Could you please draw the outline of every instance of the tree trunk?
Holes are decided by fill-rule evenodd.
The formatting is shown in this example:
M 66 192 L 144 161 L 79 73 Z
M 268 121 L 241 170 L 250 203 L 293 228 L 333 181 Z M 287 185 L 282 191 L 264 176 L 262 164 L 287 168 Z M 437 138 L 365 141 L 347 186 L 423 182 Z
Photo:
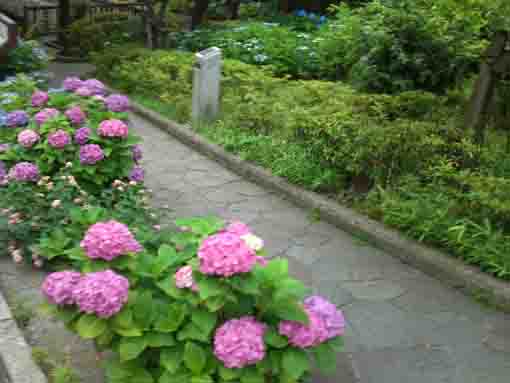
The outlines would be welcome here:
M 68 50 L 68 46 L 66 32 L 67 28 L 71 22 L 71 11 L 70 0 L 59 0 L 59 41 L 63 48 L 64 55 Z
M 207 10 L 209 5 L 209 0 L 196 0 L 194 5 L 192 9 L 192 23 L 191 28 L 194 29 L 199 25 L 200 25 Z

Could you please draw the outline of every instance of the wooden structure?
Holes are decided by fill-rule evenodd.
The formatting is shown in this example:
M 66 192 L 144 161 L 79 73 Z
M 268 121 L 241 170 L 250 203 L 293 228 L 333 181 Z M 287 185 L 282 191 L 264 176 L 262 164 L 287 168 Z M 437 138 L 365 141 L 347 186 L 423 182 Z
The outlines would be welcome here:
M 496 100 L 497 94 L 497 86 L 500 81 L 504 79 L 510 79 L 510 32 L 500 32 L 495 35 L 490 46 L 485 53 L 481 63 L 480 74 L 476 82 L 474 90 L 470 100 L 467 112 L 465 118 L 465 125 L 467 129 L 473 129 L 476 133 L 476 138 L 478 143 L 483 143 L 489 113 Z

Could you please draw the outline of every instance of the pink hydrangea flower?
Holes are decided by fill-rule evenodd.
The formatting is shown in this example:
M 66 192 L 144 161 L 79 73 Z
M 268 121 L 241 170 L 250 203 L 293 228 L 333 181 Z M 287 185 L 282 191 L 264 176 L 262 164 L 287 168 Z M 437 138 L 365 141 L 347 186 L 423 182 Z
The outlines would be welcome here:
M 217 330 L 214 337 L 214 355 L 228 368 L 241 368 L 255 364 L 264 359 L 266 353 L 266 349 L 263 337 L 267 328 L 265 324 L 258 322 L 254 317 L 246 316 L 239 319 L 233 319 L 228 321 L 219 328 Z
M 105 121 L 101 122 L 98 128 L 98 134 L 103 137 L 108 137 L 112 138 L 117 137 L 124 138 L 128 136 L 128 127 L 123 121 L 116 119 L 105 120 Z
M 75 106 L 65 111 L 65 116 L 70 120 L 72 124 L 76 126 L 80 125 L 84 123 L 86 119 L 86 115 L 85 114 L 79 106 Z
M 307 309 L 320 317 L 324 322 L 328 333 L 327 335 L 327 339 L 331 339 L 343 335 L 345 328 L 345 319 L 341 310 L 321 296 L 312 296 L 305 299 L 304 304 Z
M 92 92 L 94 91 L 89 88 L 82 85 L 81 87 L 77 88 L 74 92 L 76 95 L 84 97 L 89 97 L 93 95 L 94 93 Z
M 246 234 L 251 234 L 251 230 L 247 225 L 243 223 L 238 221 L 233 221 L 235 222 L 230 223 L 225 229 L 226 232 L 238 235 L 239 236 L 248 235 Z
M 69 271 L 62 271 L 60 272 L 55 272 L 48 275 L 44 281 L 41 289 L 43 294 L 50 303 L 57 305 L 71 305 L 75 303 L 73 295 L 73 290 L 77 283 L 81 280 L 82 276 L 79 272 Z
M 20 182 L 34 182 L 38 181 L 39 177 L 39 171 L 36 165 L 29 162 L 20 162 L 10 169 L 8 176 L 9 178 Z
M 132 149 L 132 156 L 133 160 L 135 163 L 139 163 L 141 160 L 143 156 L 143 154 L 141 146 L 139 144 L 135 144 L 137 145 L 132 146 L 131 151 Z
M 90 79 L 83 82 L 82 86 L 87 88 L 93 93 L 90 95 L 105 95 L 106 93 L 106 86 L 100 81 L 96 79 Z
M 127 112 L 130 108 L 130 103 L 129 98 L 123 95 L 115 94 L 108 96 L 105 100 L 105 104 L 110 111 L 115 112 Z
M 136 240 L 129 230 L 128 226 L 116 221 L 112 220 L 110 221 L 97 223 L 91 226 L 86 233 L 80 245 L 84 250 L 87 256 L 92 259 L 102 259 L 110 261 L 122 255 L 129 253 L 136 253 L 142 251 L 142 246 Z
M 56 109 L 52 108 L 46 108 L 37 113 L 34 117 L 36 124 L 40 126 L 50 119 L 58 116 L 60 112 Z
M 109 270 L 90 273 L 83 276 L 73 289 L 72 296 L 80 311 L 96 315 L 101 318 L 108 318 L 119 312 L 128 301 L 129 285 L 128 279 Z
M 32 106 L 36 107 L 40 107 L 44 105 L 48 102 L 49 98 L 48 94 L 46 92 L 40 91 L 35 91 L 32 96 L 31 100 Z
M 38 133 L 34 131 L 29 129 L 25 129 L 19 133 L 17 139 L 19 144 L 24 147 L 26 148 L 30 148 L 36 144 L 39 141 L 40 137 Z
M 104 96 L 100 95 L 96 95 L 92 97 L 92 99 L 97 101 L 100 102 L 104 103 L 106 99 Z
M 191 266 L 184 266 L 179 269 L 175 274 L 176 288 L 177 286 L 180 290 L 181 289 L 189 288 L 197 292 L 198 288 L 193 279 L 193 271 Z
M 48 144 L 54 148 L 59 149 L 63 149 L 63 148 L 71 143 L 71 137 L 66 131 L 62 130 L 57 130 L 56 132 L 52 133 L 48 136 Z
M 237 235 L 226 232 L 222 232 L 206 238 L 202 243 L 198 251 L 198 255 L 200 262 L 200 271 L 205 274 L 211 275 L 230 276 L 240 273 L 245 273 L 251 271 L 257 261 L 255 251 L 247 246 L 247 244 Z
M 83 82 L 80 78 L 76 77 L 69 77 L 64 80 L 63 85 L 64 90 L 71 92 L 75 91 L 82 86 Z
M 145 177 L 145 173 L 144 169 L 140 166 L 136 165 L 138 166 L 134 166 L 130 172 L 129 176 L 129 180 L 137 182 L 143 182 L 143 181 Z
M 99 145 L 95 144 L 86 144 L 88 145 L 83 145 L 80 149 L 79 155 L 80 159 L 80 163 L 84 165 L 93 165 L 100 161 L 104 160 L 104 153 L 102 149 Z
M 303 348 L 313 347 L 325 342 L 328 338 L 328 330 L 324 321 L 320 316 L 311 310 L 305 307 L 305 312 L 308 314 L 309 324 L 307 325 L 294 321 L 282 321 L 279 325 L 279 333 L 284 336 L 288 337 L 290 344 L 296 347 Z

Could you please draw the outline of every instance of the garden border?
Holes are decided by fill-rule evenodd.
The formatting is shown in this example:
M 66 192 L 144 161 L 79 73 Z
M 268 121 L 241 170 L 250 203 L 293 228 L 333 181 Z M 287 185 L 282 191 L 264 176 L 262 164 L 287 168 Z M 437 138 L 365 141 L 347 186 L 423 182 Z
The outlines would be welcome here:
M 388 228 L 384 225 L 358 213 L 318 194 L 293 186 L 283 179 L 258 166 L 249 163 L 227 152 L 219 146 L 209 142 L 190 128 L 165 118 L 158 113 L 132 102 L 132 108 L 133 112 L 148 120 L 180 141 L 219 163 L 234 172 L 262 186 L 282 194 L 297 206 L 318 212 L 320 218 L 351 234 L 362 238 L 376 247 L 381 249 L 393 256 L 450 286 L 461 290 L 491 305 L 496 306 L 504 311 L 510 312 L 510 284 L 484 273 L 477 268 L 466 264 L 460 260 L 446 254 L 438 250 L 430 248 L 413 240 L 403 237 L 401 233 Z
M 12 313 L 0 289 L 0 378 L 7 378 L 7 383 L 47 383 L 47 379 L 41 370 L 33 360 L 31 353 L 31 347 L 26 341 L 14 318 Z

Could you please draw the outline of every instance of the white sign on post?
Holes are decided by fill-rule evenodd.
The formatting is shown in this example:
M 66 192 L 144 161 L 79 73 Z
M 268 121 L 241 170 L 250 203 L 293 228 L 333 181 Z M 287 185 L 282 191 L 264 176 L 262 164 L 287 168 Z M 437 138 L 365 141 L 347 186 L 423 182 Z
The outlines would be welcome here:
M 196 54 L 196 62 L 193 69 L 193 86 L 192 117 L 193 120 L 214 120 L 217 116 L 219 111 L 222 56 L 220 48 L 212 47 Z
M 7 25 L 1 22 L 1 18 L 0 21 L 0 47 L 4 46 L 8 41 L 9 37 L 9 29 Z

